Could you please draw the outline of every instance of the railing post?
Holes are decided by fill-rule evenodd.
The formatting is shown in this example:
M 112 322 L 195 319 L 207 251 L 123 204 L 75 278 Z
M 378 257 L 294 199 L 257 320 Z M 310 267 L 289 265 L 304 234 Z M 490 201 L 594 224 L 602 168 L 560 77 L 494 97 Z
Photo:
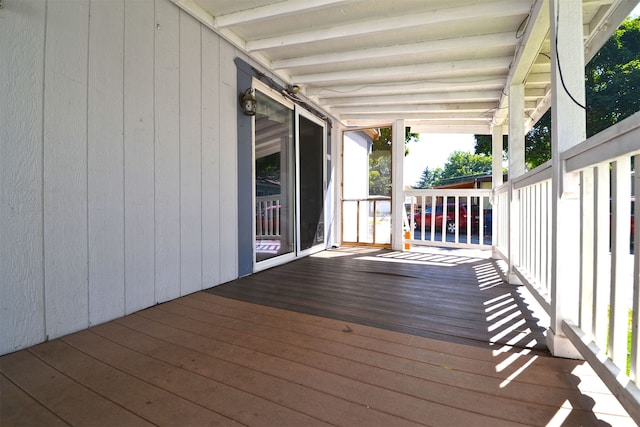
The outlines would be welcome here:
M 551 284 L 550 292 L 551 302 L 551 323 L 547 336 L 547 343 L 551 352 L 556 356 L 572 358 L 581 358 L 579 353 L 563 332 L 563 321 L 578 324 L 579 316 L 580 286 L 580 255 L 579 244 L 580 222 L 579 177 L 565 173 L 560 154 L 584 140 L 586 136 L 584 71 L 582 0 L 551 0 L 550 5 L 552 85 L 552 235 Z
M 404 237 L 403 228 L 405 211 L 404 206 L 404 192 L 403 169 L 405 146 L 405 121 L 401 119 L 393 122 L 392 135 L 392 188 L 391 195 L 392 199 L 391 238 L 392 249 L 400 251 L 404 250 Z
M 514 179 L 524 174 L 525 170 L 525 158 L 524 153 L 525 144 L 524 121 L 525 114 L 524 89 L 524 84 L 510 84 L 509 91 L 509 145 L 508 149 L 509 159 L 509 182 L 512 183 Z M 509 230 L 509 283 L 518 284 L 522 283 L 515 273 L 514 267 L 520 264 L 520 201 L 519 194 L 516 189 L 515 191 L 511 183 L 510 189 Z

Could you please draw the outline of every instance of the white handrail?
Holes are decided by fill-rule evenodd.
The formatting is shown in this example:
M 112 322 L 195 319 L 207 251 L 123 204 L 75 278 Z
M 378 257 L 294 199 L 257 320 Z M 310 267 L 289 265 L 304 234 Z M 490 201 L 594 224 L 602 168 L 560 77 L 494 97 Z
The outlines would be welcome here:
M 547 161 L 534 169 L 518 177 L 513 179 L 512 182 L 514 189 L 518 189 L 534 185 L 541 182 L 552 179 L 552 168 L 551 161 Z
M 600 163 L 610 162 L 617 158 L 625 156 L 628 157 L 640 153 L 640 111 L 621 121 L 566 151 L 560 156 L 565 163 L 565 168 L 566 172 L 575 172 Z

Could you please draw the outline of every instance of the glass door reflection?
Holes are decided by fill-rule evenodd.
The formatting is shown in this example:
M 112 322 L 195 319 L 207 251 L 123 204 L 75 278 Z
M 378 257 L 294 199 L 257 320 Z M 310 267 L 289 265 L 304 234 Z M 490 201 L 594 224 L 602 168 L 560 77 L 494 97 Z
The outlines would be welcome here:
M 255 121 L 255 214 L 256 224 L 255 251 L 256 263 L 285 254 L 292 253 L 294 249 L 295 206 L 294 201 L 294 165 L 293 110 L 263 93 L 256 90 L 257 110 Z

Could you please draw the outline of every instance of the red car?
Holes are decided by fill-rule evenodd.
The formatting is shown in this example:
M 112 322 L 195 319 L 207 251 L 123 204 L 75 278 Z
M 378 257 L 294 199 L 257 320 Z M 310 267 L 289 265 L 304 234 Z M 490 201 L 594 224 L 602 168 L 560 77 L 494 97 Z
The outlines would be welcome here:
M 455 233 L 456 229 L 455 222 L 455 204 L 451 203 L 447 204 L 446 225 L 446 231 L 449 233 Z M 466 230 L 467 226 L 467 209 L 465 205 L 459 203 L 458 208 L 458 219 L 459 229 Z M 435 228 L 442 228 L 444 215 L 443 214 L 443 205 L 437 203 L 435 213 Z M 424 217 L 425 229 L 430 229 L 432 222 L 432 205 L 425 208 Z M 414 217 L 415 229 L 421 229 L 422 221 L 422 213 L 415 213 Z M 472 226 L 477 223 L 477 218 L 472 218 Z

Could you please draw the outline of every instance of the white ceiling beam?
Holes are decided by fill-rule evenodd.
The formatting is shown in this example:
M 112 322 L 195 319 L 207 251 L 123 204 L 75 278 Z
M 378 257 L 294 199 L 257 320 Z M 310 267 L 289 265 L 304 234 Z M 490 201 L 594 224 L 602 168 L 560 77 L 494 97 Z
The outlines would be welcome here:
M 363 69 L 292 76 L 294 83 L 299 84 L 324 83 L 335 81 L 347 81 L 351 80 L 358 81 L 384 81 L 404 79 L 411 75 L 418 76 L 424 80 L 429 80 L 430 78 L 449 77 L 459 74 L 478 73 L 507 73 L 511 58 L 506 56 L 501 58 L 475 59 L 436 63 L 431 63 L 382 68 Z
M 221 15 L 215 17 L 215 26 L 218 28 L 225 28 L 233 25 L 244 24 L 291 15 L 299 13 L 313 11 L 313 10 L 329 6 L 333 6 L 345 3 L 353 2 L 355 0 L 289 0 L 275 3 L 227 14 Z
M 478 134 L 482 135 L 491 133 L 491 127 L 489 124 L 483 125 L 478 124 L 474 125 L 461 125 L 463 126 L 446 124 L 431 124 L 415 123 L 411 121 L 406 121 L 405 125 L 410 127 L 412 132 L 419 133 L 430 134 L 466 134 L 473 135 Z
M 609 5 L 611 4 L 616 0 L 582 0 L 583 5 L 586 6 Z
M 529 21 L 517 50 L 516 55 L 509 80 L 507 82 L 507 87 L 511 84 L 519 84 L 523 83 L 532 65 L 538 61 L 540 51 L 548 35 L 549 29 L 549 12 L 548 0 L 539 0 L 536 3 L 529 17 Z
M 479 120 L 459 120 L 441 119 L 421 118 L 419 119 L 410 119 L 412 124 L 417 126 L 422 125 L 427 125 L 431 126 L 435 125 L 458 126 L 458 127 L 465 126 L 483 126 L 488 124 L 489 119 Z
M 309 30 L 299 33 L 266 38 L 247 42 L 247 48 L 249 52 L 322 41 L 353 36 L 358 36 L 387 31 L 397 31 L 404 28 L 425 27 L 435 24 L 460 21 L 466 19 L 479 20 L 485 18 L 492 18 L 524 14 L 528 13 L 530 8 L 530 2 L 525 0 L 498 0 L 489 2 L 484 2 L 474 5 L 469 5 L 433 10 L 421 13 L 397 16 L 388 16 L 371 20 L 366 20 L 314 30 Z
M 344 113 L 339 115 L 340 118 L 351 117 L 368 117 L 391 116 L 396 117 L 408 115 L 410 114 L 418 117 L 422 120 L 446 120 L 458 122 L 467 122 L 474 123 L 480 121 L 489 121 L 492 117 L 491 112 L 481 112 L 471 113 L 467 112 L 463 113 L 449 112 L 431 112 L 409 113 L 401 113 L 387 112 L 381 109 L 379 113 Z
M 426 93 L 394 95 L 364 96 L 359 96 L 344 98 L 323 98 L 319 100 L 320 105 L 347 106 L 351 105 L 394 104 L 410 104 L 414 103 L 433 104 L 447 102 L 467 102 L 496 101 L 500 98 L 501 90 L 487 90 L 483 91 L 466 91 L 460 92 L 454 91 L 438 93 Z
M 444 133 L 451 134 L 486 134 L 490 133 L 490 124 L 479 122 L 472 123 L 439 121 L 424 121 L 419 119 L 411 120 L 405 120 L 405 125 L 411 128 L 411 132 L 420 133 L 440 134 Z M 386 119 L 378 120 L 364 120 L 344 121 L 345 126 L 372 127 L 387 126 L 396 119 Z
M 370 120 L 377 121 L 401 119 L 412 120 L 428 120 L 429 116 L 428 113 L 386 113 L 383 112 L 374 114 L 373 113 L 363 114 L 345 114 L 337 116 L 342 120 L 352 122 L 352 123 L 357 120 L 362 121 Z M 487 117 L 451 119 L 439 117 L 434 117 L 433 120 L 439 120 L 460 125 L 465 124 L 475 124 L 487 122 L 488 124 L 491 120 L 491 117 Z
M 525 99 L 530 100 L 539 99 L 544 97 L 547 95 L 548 91 L 544 89 L 534 88 L 525 88 Z
M 513 46 L 517 41 L 513 32 L 479 35 L 428 41 L 423 42 L 368 49 L 364 49 L 307 56 L 272 61 L 273 70 L 286 69 L 292 69 L 317 65 L 324 65 L 334 63 L 342 63 L 407 55 L 434 54 L 438 52 L 458 51 L 462 49 L 466 51 L 479 49 L 488 46 L 494 48 L 498 47 Z
M 338 98 L 356 96 L 375 96 L 385 94 L 399 94 L 432 93 L 458 91 L 479 90 L 486 89 L 499 90 L 504 87 L 506 76 L 503 78 L 470 76 L 472 77 L 454 78 L 449 78 L 442 81 L 431 80 L 427 81 L 405 82 L 400 83 L 353 85 L 341 85 L 317 87 L 311 86 L 305 88 L 304 91 L 307 96 L 322 98 Z
M 548 0 L 538 0 L 534 5 L 528 16 L 528 20 L 516 52 L 515 58 L 510 71 L 505 88 L 507 88 L 512 84 L 522 84 L 528 77 L 531 71 L 532 66 L 536 61 L 548 35 L 549 31 L 549 9 Z M 495 112 L 493 120 L 494 125 L 503 125 L 508 116 L 508 103 L 509 97 L 505 91 L 503 91 L 502 97 Z
M 484 118 L 480 120 L 468 119 L 441 119 L 428 117 L 424 117 L 419 119 L 412 119 L 414 124 L 435 125 L 464 126 L 473 126 L 484 125 L 489 122 L 490 118 Z
M 525 81 L 526 84 L 550 84 L 551 78 L 549 73 L 533 73 L 528 75 Z
M 442 104 L 415 105 L 411 104 L 373 105 L 363 105 L 357 106 L 335 107 L 331 108 L 331 112 L 335 114 L 359 114 L 378 113 L 382 111 L 392 113 L 413 113 L 436 112 L 450 112 L 454 113 L 469 112 L 489 112 L 495 109 L 497 104 L 496 102 L 472 102 L 468 103 Z

